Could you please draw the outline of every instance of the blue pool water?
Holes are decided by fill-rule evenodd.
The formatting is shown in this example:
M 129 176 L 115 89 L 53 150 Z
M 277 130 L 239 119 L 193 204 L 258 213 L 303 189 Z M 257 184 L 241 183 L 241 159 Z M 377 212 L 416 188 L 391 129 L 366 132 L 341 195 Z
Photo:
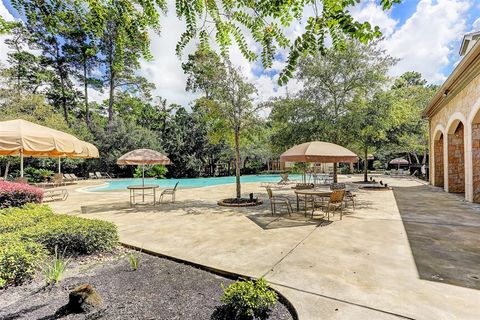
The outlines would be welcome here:
M 173 188 L 177 181 L 179 184 L 178 188 L 186 188 L 211 186 L 235 183 L 235 176 L 229 176 L 227 177 L 190 178 L 172 179 L 152 179 L 154 178 L 145 179 L 145 184 L 153 185 L 157 185 L 163 188 Z M 107 185 L 86 189 L 89 191 L 103 191 L 124 190 L 131 185 L 142 185 L 142 178 L 134 178 L 130 179 L 106 180 Z M 280 181 L 280 175 L 246 175 L 241 177 L 241 183 L 256 182 L 276 182 Z M 289 175 L 289 179 L 300 181 L 302 177 L 299 175 Z

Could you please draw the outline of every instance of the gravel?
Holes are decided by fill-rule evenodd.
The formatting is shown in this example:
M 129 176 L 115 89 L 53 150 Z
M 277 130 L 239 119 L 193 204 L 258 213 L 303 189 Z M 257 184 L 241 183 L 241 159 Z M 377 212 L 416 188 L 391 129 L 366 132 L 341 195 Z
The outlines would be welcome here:
M 63 280 L 55 287 L 45 289 L 43 281 L 40 276 L 30 283 L 0 291 L 0 320 L 29 319 L 151 319 L 226 319 L 220 300 L 223 292 L 220 284 L 229 285 L 231 280 L 188 265 L 145 254 L 140 254 L 140 268 L 136 271 L 131 270 L 125 248 L 114 253 L 85 259 L 76 259 L 70 266 Z M 102 307 L 96 311 L 88 314 L 71 314 L 64 316 L 56 316 L 55 313 L 68 302 L 68 292 L 83 283 L 91 283 L 103 299 Z M 278 302 L 273 308 L 268 319 L 294 319 L 286 306 Z

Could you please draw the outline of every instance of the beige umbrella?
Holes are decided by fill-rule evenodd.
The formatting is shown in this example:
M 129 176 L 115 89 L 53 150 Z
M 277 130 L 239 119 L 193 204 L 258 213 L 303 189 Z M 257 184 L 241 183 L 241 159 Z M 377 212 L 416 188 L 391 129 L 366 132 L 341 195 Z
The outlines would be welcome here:
M 331 143 L 319 141 L 313 141 L 294 146 L 283 153 L 280 157 L 280 161 L 285 162 L 311 162 L 330 163 L 353 162 L 358 161 L 358 156 L 351 151 L 339 145 Z M 335 175 L 334 180 L 335 182 L 337 180 Z
M 60 157 L 69 157 L 74 158 L 81 157 L 89 158 L 98 157 L 98 149 L 93 145 L 80 140 L 74 136 L 63 132 L 20 119 L 0 122 L 0 155 L 20 155 L 21 159 L 21 176 L 23 177 L 23 156 L 40 157 L 58 157 L 60 162 Z
M 158 164 L 167 165 L 171 163 L 170 159 L 166 156 L 154 150 L 148 149 L 138 149 L 129 152 L 123 155 L 117 160 L 117 164 L 122 165 L 142 165 L 142 185 L 144 185 L 144 167 L 146 163 L 148 165 L 153 164 Z
M 394 165 L 397 165 L 397 168 L 400 169 L 400 165 L 408 165 L 409 163 L 409 161 L 403 158 L 396 158 L 392 160 L 388 163 Z

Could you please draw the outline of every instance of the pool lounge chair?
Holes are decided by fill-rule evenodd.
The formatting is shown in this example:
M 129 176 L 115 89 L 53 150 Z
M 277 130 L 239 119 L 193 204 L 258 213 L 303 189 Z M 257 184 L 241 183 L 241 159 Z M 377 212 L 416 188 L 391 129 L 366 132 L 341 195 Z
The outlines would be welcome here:
M 97 179 L 97 177 L 94 173 L 90 172 L 88 174 L 88 178 L 91 179 Z
M 159 198 L 159 202 L 162 202 L 164 197 L 164 196 L 171 195 L 172 201 L 170 202 L 174 203 L 175 201 L 175 196 L 177 187 L 179 183 L 180 182 L 177 182 L 174 187 L 172 190 L 172 188 L 166 189 L 162 191 Z
M 292 183 L 291 182 L 291 181 L 288 176 L 288 173 L 282 173 L 284 174 L 280 174 L 281 179 L 278 183 L 279 185 L 284 184 Z
M 291 217 L 292 209 L 291 204 L 288 198 L 284 197 L 282 197 L 274 196 L 271 188 L 267 187 L 266 189 L 267 191 L 270 203 L 271 210 L 272 216 L 275 214 L 276 210 L 276 205 L 278 204 L 286 206 L 289 214 Z
M 110 179 L 112 178 L 108 173 L 104 172 L 103 173 L 101 172 L 95 172 L 96 177 L 99 179 Z
M 58 201 L 56 200 L 65 201 L 68 197 L 68 191 L 65 189 L 51 189 L 53 190 L 48 190 L 44 191 L 43 201 Z

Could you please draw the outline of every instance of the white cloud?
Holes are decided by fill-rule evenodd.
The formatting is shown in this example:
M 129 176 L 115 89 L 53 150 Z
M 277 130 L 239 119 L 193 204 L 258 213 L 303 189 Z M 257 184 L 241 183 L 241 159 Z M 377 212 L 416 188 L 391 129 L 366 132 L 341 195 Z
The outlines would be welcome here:
M 4 43 L 4 40 L 8 37 L 6 36 L 0 36 L 0 63 L 5 64 L 5 63 L 7 59 L 8 46 Z M 0 2 L 0 15 L 4 20 L 9 21 L 15 21 L 14 17 L 10 14 L 8 10 L 3 3 L 4 2 Z
M 439 83 L 445 79 L 446 75 L 442 73 L 442 69 L 446 67 L 455 56 L 458 46 L 458 42 L 466 31 L 466 14 L 470 6 L 469 1 L 465 0 L 420 0 L 417 6 L 416 12 L 396 31 L 382 43 L 383 45 L 390 54 L 402 60 L 391 70 L 392 75 L 398 76 L 406 71 L 414 70 L 422 73 L 425 78 L 432 82 Z
M 389 16 L 390 12 L 384 10 L 379 6 L 377 5 L 375 0 L 364 0 L 361 4 L 354 7 L 350 10 L 350 12 L 354 18 L 361 22 L 369 22 L 372 26 L 379 26 L 380 30 L 384 37 L 388 37 L 392 35 L 398 23 L 398 21 Z

